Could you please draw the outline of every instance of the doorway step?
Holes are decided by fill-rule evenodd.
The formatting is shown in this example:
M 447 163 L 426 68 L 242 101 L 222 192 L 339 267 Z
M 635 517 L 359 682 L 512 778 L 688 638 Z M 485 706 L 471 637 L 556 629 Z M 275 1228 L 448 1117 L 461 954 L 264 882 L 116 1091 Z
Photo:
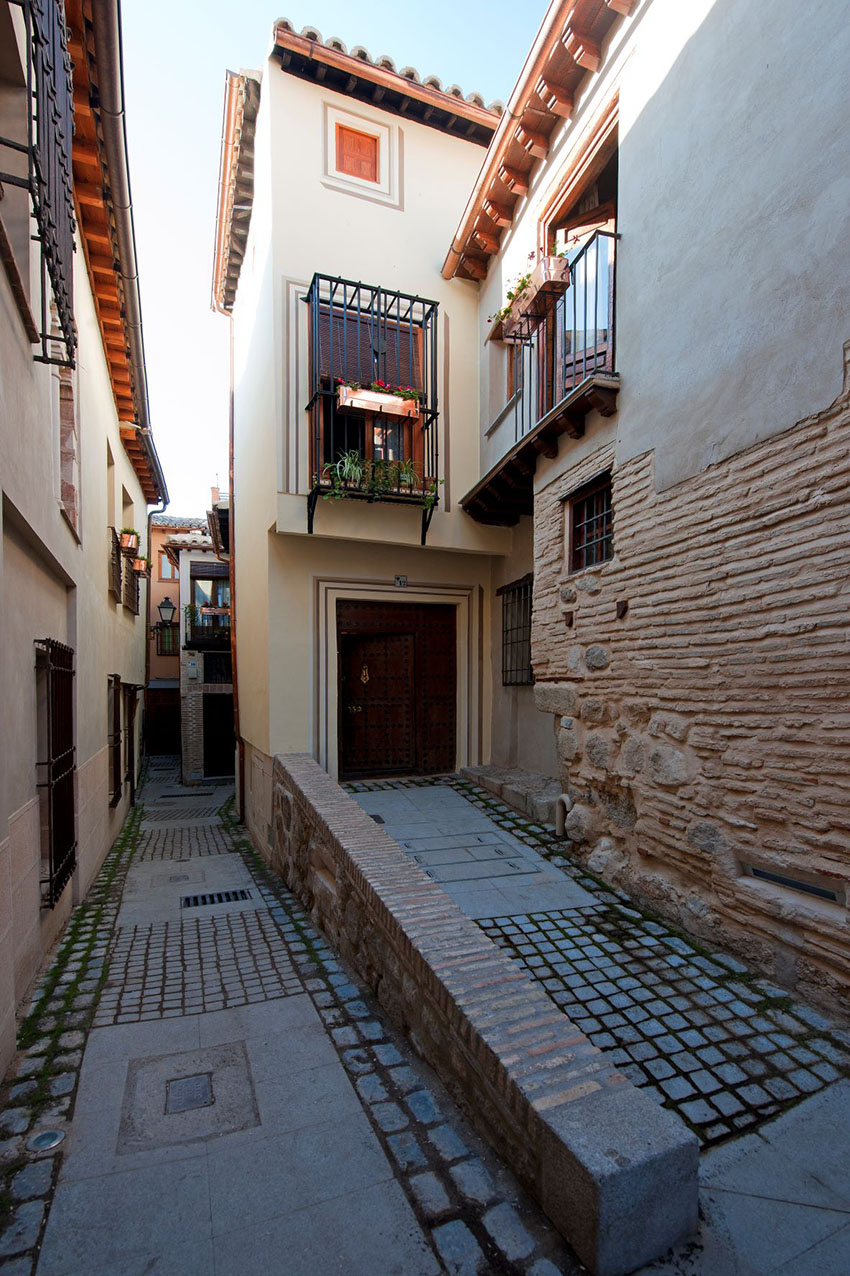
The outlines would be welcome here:
M 481 786 L 521 813 L 539 823 L 555 826 L 555 803 L 562 790 L 562 785 L 556 779 L 521 769 L 487 765 L 460 768 L 460 776 Z

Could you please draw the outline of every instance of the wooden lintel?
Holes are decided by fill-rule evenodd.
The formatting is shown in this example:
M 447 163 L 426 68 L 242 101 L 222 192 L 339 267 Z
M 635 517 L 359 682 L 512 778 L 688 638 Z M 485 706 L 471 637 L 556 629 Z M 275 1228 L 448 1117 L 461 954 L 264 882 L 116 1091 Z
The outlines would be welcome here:
M 512 226 L 513 217 L 512 210 L 505 205 L 496 202 L 490 199 L 485 199 L 483 204 L 484 210 L 487 215 L 497 226 L 505 228 Z
M 499 170 L 499 177 L 505 186 L 514 193 L 521 196 L 527 194 L 529 187 L 528 176 L 521 171 L 503 164 Z
M 522 125 L 518 125 L 514 135 L 516 139 L 526 152 L 535 158 L 545 159 L 548 153 L 549 145 L 548 140 L 543 134 L 527 128 Z
M 464 256 L 461 262 L 461 266 L 472 279 L 478 280 L 482 280 L 486 277 L 487 271 L 486 266 L 476 258 Z
M 604 0 L 605 4 L 611 9 L 625 17 L 631 16 L 636 4 L 636 0 Z
M 558 453 L 558 449 L 557 442 L 553 439 L 541 435 L 533 439 L 533 446 L 535 451 L 549 459 L 554 459 Z
M 472 239 L 476 246 L 482 251 L 490 255 L 498 253 L 500 245 L 498 238 L 477 227 L 472 233 Z
M 545 78 L 541 77 L 537 87 L 537 93 L 547 110 L 565 119 L 571 119 L 574 111 L 574 101 L 572 93 L 565 87 Z
M 601 65 L 601 50 L 598 42 L 585 32 L 572 26 L 568 25 L 562 38 L 562 43 L 578 66 L 597 73 Z

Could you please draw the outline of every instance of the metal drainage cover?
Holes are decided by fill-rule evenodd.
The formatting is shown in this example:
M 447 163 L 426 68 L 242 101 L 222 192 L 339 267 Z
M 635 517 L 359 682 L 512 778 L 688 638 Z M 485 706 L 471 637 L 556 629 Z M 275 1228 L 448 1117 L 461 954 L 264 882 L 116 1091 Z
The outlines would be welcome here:
M 36 1152 L 48 1151 L 53 1149 L 58 1146 L 65 1138 L 65 1132 L 60 1130 L 48 1129 L 39 1132 L 29 1139 L 26 1146 L 28 1150 Z
M 384 824 L 385 822 L 384 817 L 378 814 L 371 814 L 371 818 L 378 824 Z
M 246 889 L 238 889 L 199 895 L 189 895 L 181 897 L 181 908 L 188 908 L 249 900 L 252 898 L 250 890 Z
M 166 1113 L 170 1114 L 183 1112 L 211 1106 L 214 1102 L 211 1083 L 211 1072 L 172 1079 L 166 1082 Z

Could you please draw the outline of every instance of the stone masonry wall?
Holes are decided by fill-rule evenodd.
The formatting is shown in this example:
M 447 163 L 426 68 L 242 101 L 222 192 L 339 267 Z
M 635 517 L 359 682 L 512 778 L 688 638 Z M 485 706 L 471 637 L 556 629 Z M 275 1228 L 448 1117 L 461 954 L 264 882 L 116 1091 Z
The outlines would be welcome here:
M 569 575 L 565 553 L 565 496 L 613 458 L 600 452 L 536 493 L 533 651 L 538 709 L 553 714 L 562 783 L 574 800 L 566 833 L 592 871 L 639 895 L 690 931 L 738 951 L 781 982 L 838 1005 L 850 985 L 850 952 L 847 901 L 850 879 L 850 349 L 847 343 L 844 391 L 829 409 L 659 495 L 654 488 L 654 456 L 648 453 L 613 470 L 614 559 L 600 568 Z M 753 877 L 747 865 L 835 892 L 836 903 Z
M 697 1150 L 695 1138 L 675 1117 L 629 1083 L 547 997 L 308 755 L 277 756 L 274 767 L 272 863 L 343 957 L 374 990 L 377 999 L 520 1178 L 533 1191 L 551 1219 L 593 1272 L 619 1276 L 662 1254 L 676 1238 L 687 1235 L 696 1224 Z

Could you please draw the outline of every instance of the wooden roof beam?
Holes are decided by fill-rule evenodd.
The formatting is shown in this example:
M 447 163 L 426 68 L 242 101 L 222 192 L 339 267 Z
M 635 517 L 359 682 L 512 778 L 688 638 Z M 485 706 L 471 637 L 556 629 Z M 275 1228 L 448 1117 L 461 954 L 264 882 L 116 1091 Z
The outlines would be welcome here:
M 617 13 L 625 17 L 630 17 L 636 6 L 637 0 L 604 0 L 605 4 L 611 9 Z
M 499 169 L 499 178 L 506 187 L 513 193 L 519 196 L 527 195 L 529 187 L 528 176 L 515 168 L 503 164 Z
M 571 119 L 574 111 L 574 101 L 573 94 L 565 87 L 541 76 L 537 88 L 537 94 L 548 111 L 565 119 Z
M 475 280 L 482 280 L 486 277 L 487 269 L 484 263 L 475 258 L 464 255 L 461 263 L 462 267 L 471 278 Z
M 486 214 L 496 226 L 503 228 L 507 228 L 511 226 L 513 221 L 513 210 L 504 205 L 487 198 L 484 201 L 483 207 Z
M 517 128 L 515 134 L 515 139 L 526 152 L 537 159 L 545 159 L 548 153 L 549 145 L 546 135 L 527 128 L 520 124 Z
M 602 58 L 599 43 L 586 32 L 581 29 L 568 24 L 561 39 L 565 48 L 577 65 L 592 72 L 597 72 L 600 67 Z
M 498 238 L 480 228 L 476 228 L 473 232 L 472 237 L 474 244 L 483 252 L 489 255 L 493 255 L 498 253 L 500 245 Z

